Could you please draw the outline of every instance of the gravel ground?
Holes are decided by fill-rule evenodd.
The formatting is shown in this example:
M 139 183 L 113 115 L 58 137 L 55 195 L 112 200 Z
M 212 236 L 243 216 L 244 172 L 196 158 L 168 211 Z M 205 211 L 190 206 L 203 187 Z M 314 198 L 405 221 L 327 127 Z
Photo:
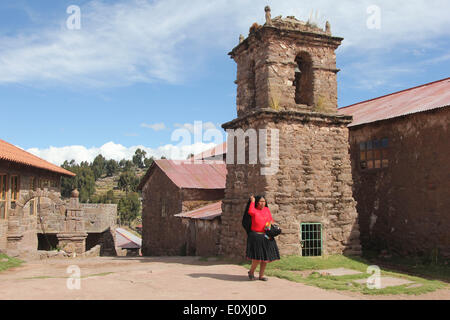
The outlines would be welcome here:
M 23 265 L 0 273 L 0 300 L 26 299 L 73 300 L 129 299 L 164 300 L 316 300 L 393 299 L 397 300 L 414 299 L 441 299 L 450 300 L 450 290 L 446 289 L 418 296 L 370 296 L 344 291 L 329 291 L 269 276 L 269 282 L 248 280 L 246 269 L 240 266 L 219 261 L 204 262 L 195 257 L 129 257 L 97 257 L 93 258 L 59 258 L 36 261 L 29 261 Z M 77 280 L 69 278 L 75 274 L 67 272 L 69 266 L 77 266 L 81 274 L 80 289 L 69 289 L 68 284 L 77 287 Z

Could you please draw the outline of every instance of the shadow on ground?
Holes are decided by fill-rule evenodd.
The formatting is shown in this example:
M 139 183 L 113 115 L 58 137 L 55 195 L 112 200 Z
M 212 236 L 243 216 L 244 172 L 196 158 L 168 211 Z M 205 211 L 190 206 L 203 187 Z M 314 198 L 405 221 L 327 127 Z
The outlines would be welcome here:
M 191 265 L 207 266 L 233 264 L 237 265 L 241 264 L 244 260 L 240 259 L 233 259 L 222 257 L 208 257 L 208 258 L 193 256 L 156 256 L 134 257 L 118 257 L 112 257 L 113 260 L 126 261 L 138 261 L 142 263 L 153 263 L 158 262 Z
M 241 282 L 248 282 L 249 280 L 247 276 L 239 275 L 220 274 L 202 273 L 192 273 L 194 274 L 189 274 L 187 275 L 193 278 L 209 278 L 226 281 Z

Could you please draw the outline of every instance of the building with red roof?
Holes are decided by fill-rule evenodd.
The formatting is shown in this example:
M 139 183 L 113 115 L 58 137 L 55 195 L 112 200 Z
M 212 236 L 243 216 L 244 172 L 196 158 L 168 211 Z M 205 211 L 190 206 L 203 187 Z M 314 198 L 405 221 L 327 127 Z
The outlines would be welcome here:
M 65 201 L 61 199 L 61 177 L 74 177 L 75 174 L 23 150 L 3 140 L 0 140 L 0 250 L 12 255 L 35 255 L 40 250 L 52 250 L 58 246 L 68 253 L 82 253 L 99 244 L 101 254 L 115 254 L 113 236 L 110 231 L 116 225 L 117 204 L 79 204 L 78 199 L 78 191 L 74 191 L 70 200 Z
M 162 159 L 154 161 L 142 179 L 138 187 L 142 192 L 143 203 L 142 216 L 142 255 L 214 255 L 218 253 L 218 249 L 221 208 L 220 202 L 224 196 L 225 184 L 227 171 L 225 162 L 192 159 L 183 161 Z
M 450 136 L 449 132 L 450 114 L 450 78 L 441 80 L 394 93 L 339 109 L 340 114 L 353 116 L 353 121 L 349 126 L 349 136 L 354 192 L 359 219 L 361 243 L 364 249 L 386 250 L 395 254 L 418 256 L 450 256 L 450 191 Z

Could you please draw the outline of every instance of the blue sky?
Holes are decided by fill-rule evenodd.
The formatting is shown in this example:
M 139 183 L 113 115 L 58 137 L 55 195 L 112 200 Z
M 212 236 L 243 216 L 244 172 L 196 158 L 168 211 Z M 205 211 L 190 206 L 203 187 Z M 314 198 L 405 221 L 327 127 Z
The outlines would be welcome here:
M 176 1 L 124 0 L 45 0 L 33 1 L 18 0 L 0 5 L 0 106 L 2 121 L 0 137 L 56 164 L 68 159 L 91 161 L 100 152 L 108 158 L 130 158 L 136 148 L 141 146 L 152 156 L 173 155 L 173 150 L 181 150 L 180 157 L 190 152 L 199 152 L 212 146 L 216 141 L 193 141 L 182 146 L 171 137 L 175 130 L 185 129 L 191 131 L 195 121 L 202 121 L 205 129 L 221 129 L 220 125 L 235 118 L 236 66 L 227 54 L 238 42 L 239 34 L 248 35 L 248 29 L 253 22 L 264 23 L 264 5 L 271 5 L 273 17 L 293 15 L 304 21 L 311 17 L 321 26 L 330 20 L 333 34 L 346 38 L 337 52 L 339 107 L 450 76 L 450 19 L 446 16 L 450 9 L 448 0 L 340 1 L 319 0 L 308 3 L 296 0 L 261 1 L 257 0 Z M 81 29 L 69 31 L 66 21 L 72 15 L 65 12 L 70 5 L 77 5 L 81 10 Z M 372 5 L 379 9 L 379 28 L 369 28 L 367 22 L 377 17 Z

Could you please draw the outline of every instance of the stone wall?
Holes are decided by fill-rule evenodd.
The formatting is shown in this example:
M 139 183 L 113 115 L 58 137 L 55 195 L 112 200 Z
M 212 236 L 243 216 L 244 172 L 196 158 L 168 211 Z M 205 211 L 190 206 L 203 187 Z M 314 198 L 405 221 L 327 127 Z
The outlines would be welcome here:
M 184 229 L 180 218 L 172 216 L 182 211 L 181 193 L 179 188 L 165 175 L 159 167 L 155 166 L 154 171 L 148 179 L 142 190 L 143 205 L 142 212 L 142 222 L 143 226 L 142 233 L 142 254 L 146 256 L 175 255 L 182 255 L 185 251 Z
M 281 255 L 294 254 L 301 255 L 301 240 L 300 229 L 301 223 L 321 223 L 323 230 L 323 254 L 360 254 L 359 231 L 355 201 L 352 196 L 352 180 L 348 141 L 348 131 L 346 127 L 351 119 L 347 117 L 289 112 L 261 112 L 223 125 L 224 128 L 261 129 L 279 129 L 279 171 L 273 175 L 261 175 L 261 165 L 245 165 L 227 164 L 228 172 L 222 218 L 221 252 L 226 255 L 237 255 L 243 257 L 245 253 L 246 235 L 241 225 L 242 215 L 250 195 L 264 194 L 275 221 L 280 224 L 284 232 L 277 239 Z M 267 147 L 270 151 L 270 142 Z
M 87 233 L 101 233 L 109 228 L 113 228 L 117 222 L 117 204 L 88 204 L 80 203 L 80 206 L 83 211 L 86 218 L 85 226 Z
M 358 209 L 361 231 L 361 241 L 364 249 L 385 250 L 401 255 L 450 256 L 450 200 L 449 194 L 450 186 L 450 144 L 448 126 L 450 122 L 450 108 L 446 107 L 436 110 L 414 114 L 399 118 L 353 127 L 350 132 L 350 139 L 355 198 L 358 203 Z M 359 146 L 360 142 L 388 138 L 388 156 L 389 164 L 387 168 L 364 170 L 360 169 Z

